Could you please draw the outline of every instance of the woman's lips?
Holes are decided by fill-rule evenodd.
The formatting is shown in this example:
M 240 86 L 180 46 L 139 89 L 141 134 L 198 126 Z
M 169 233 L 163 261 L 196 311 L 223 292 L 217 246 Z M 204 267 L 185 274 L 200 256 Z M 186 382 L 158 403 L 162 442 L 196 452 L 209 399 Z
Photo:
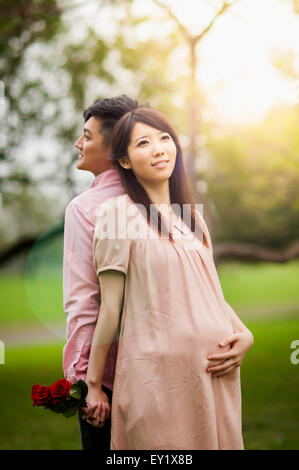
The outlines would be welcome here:
M 169 162 L 169 160 L 165 160 L 158 162 L 154 164 L 151 165 L 157 168 L 164 168 Z

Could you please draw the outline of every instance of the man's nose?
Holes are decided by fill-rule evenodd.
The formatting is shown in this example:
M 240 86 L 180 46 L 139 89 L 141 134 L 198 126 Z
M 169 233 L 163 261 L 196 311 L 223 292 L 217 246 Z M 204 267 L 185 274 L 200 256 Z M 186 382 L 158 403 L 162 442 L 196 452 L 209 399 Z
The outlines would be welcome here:
M 82 138 L 84 136 L 79 137 L 81 138 L 78 138 L 74 145 L 75 147 L 81 150 L 82 148 Z

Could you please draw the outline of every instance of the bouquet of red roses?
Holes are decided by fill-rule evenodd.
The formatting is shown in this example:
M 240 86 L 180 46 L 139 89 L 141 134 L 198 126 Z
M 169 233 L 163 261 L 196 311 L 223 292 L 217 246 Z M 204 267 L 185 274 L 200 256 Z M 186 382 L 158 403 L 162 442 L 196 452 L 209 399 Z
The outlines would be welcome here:
M 77 412 L 78 406 L 84 407 L 87 406 L 85 399 L 88 392 L 88 385 L 81 379 L 73 385 L 65 379 L 61 379 L 49 386 L 42 386 L 38 383 L 32 386 L 31 398 L 33 402 L 33 406 L 42 406 L 56 413 L 61 413 L 67 417 L 71 417 Z

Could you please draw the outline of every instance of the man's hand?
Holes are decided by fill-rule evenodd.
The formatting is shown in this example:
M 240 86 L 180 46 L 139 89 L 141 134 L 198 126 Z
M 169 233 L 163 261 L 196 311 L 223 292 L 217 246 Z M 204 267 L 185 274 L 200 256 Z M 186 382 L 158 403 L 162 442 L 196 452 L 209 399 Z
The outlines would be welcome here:
M 95 427 L 103 428 L 106 419 L 110 418 L 111 414 L 109 399 L 105 392 L 100 387 L 96 387 L 88 384 L 88 394 L 86 398 L 87 407 L 80 407 L 79 410 L 81 412 L 83 420 L 87 421 L 90 424 Z
M 78 410 L 80 413 L 84 421 L 90 418 L 93 414 L 97 407 L 97 406 L 95 403 L 93 406 L 89 405 L 86 407 L 82 407 L 78 406 Z
M 232 346 L 230 350 L 224 353 L 220 353 L 209 355 L 207 359 L 215 362 L 215 365 L 209 365 L 206 371 L 208 372 L 212 372 L 212 377 L 220 377 L 225 375 L 232 371 L 235 368 L 240 366 L 247 352 L 252 346 L 254 341 L 253 336 L 249 330 L 245 332 L 234 332 L 234 334 L 219 344 L 223 347 L 228 345 Z

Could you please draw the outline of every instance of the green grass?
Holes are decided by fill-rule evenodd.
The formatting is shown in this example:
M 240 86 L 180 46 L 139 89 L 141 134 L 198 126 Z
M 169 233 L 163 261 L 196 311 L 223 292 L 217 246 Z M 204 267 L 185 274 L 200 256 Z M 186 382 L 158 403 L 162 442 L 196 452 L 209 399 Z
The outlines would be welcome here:
M 290 355 L 294 350 L 290 348 L 291 342 L 295 339 L 299 340 L 299 314 L 296 319 L 292 318 L 274 319 L 259 323 L 247 322 L 247 326 L 252 332 L 254 336 L 254 345 L 248 353 L 243 362 L 241 369 L 242 402 L 243 406 L 243 432 L 246 449 L 299 449 L 299 402 L 298 398 L 299 380 L 299 365 L 291 364 Z M 299 359 L 299 352 L 296 357 Z
M 81 449 L 77 416 L 67 418 L 40 407 L 33 407 L 30 396 L 32 384 L 38 383 L 49 385 L 59 378 L 63 378 L 61 363 L 62 359 L 62 344 L 38 347 L 7 348 L 5 352 L 5 364 L 0 366 L 1 385 L 0 390 L 0 412 L 1 416 L 0 435 L 0 448 L 6 450 L 29 450 L 76 450 Z
M 255 342 L 242 364 L 241 374 L 243 420 L 243 436 L 246 449 L 299 449 L 299 403 L 298 399 L 299 379 L 299 366 L 290 363 L 290 344 L 295 339 L 299 339 L 299 318 L 297 319 L 276 319 L 265 322 L 251 323 L 247 325 L 254 334 Z M 5 365 L 0 366 L 1 385 L 0 390 L 1 416 L 0 449 L 80 449 L 79 432 L 76 417 L 66 418 L 41 408 L 32 407 L 30 396 L 31 386 L 37 382 L 41 384 L 49 384 L 62 377 L 61 361 L 63 344 L 46 346 L 6 349 Z
M 256 264 L 233 262 L 220 264 L 217 270 L 225 296 L 231 305 L 237 309 L 244 308 L 282 305 L 283 306 L 298 303 L 299 308 L 299 260 L 294 260 L 286 264 L 263 263 Z
M 1 315 L 1 327 L 11 327 L 25 328 L 35 325 L 42 324 L 46 326 L 65 322 L 65 314 L 63 310 L 63 304 L 62 281 L 58 275 L 47 275 L 47 277 L 40 276 L 32 278 L 28 277 L 6 276 L 0 276 Z
M 290 358 L 292 351 L 290 345 L 293 340 L 299 340 L 299 309 L 291 316 L 285 306 L 299 302 L 298 281 L 299 261 L 280 265 L 228 263 L 219 267 L 218 272 L 226 300 L 235 308 L 282 305 L 281 314 L 247 320 L 246 325 L 254 334 L 255 344 L 244 359 L 241 370 L 244 445 L 246 449 L 299 449 L 299 365 L 291 365 Z M 61 363 L 63 343 L 59 339 L 57 344 L 22 347 L 17 348 L 6 345 L 5 364 L 0 366 L 0 417 L 0 449 L 81 449 L 77 417 L 66 418 L 41 408 L 32 407 L 30 395 L 32 385 L 36 383 L 49 384 L 63 376 Z M 53 322 L 66 322 L 62 307 L 61 273 L 55 276 L 55 265 L 50 278 L 49 271 L 40 269 L 34 272 L 39 274 L 30 278 L 2 275 L 0 279 L 1 313 L 1 329 L 30 328 L 49 325 Z
M 63 238 L 59 236 L 44 240 L 46 231 L 36 242 L 31 249 L 26 260 L 26 267 L 22 276 L 0 271 L 1 320 L 1 327 L 8 328 L 16 327 L 25 328 L 42 324 L 46 326 L 65 322 L 65 315 L 63 311 L 63 296 L 62 273 L 63 249 Z
M 32 310 L 27 298 L 25 287 L 24 278 L 15 276 L 5 276 L 1 275 L 0 280 L 1 313 L 1 328 L 5 327 L 9 325 L 23 325 L 36 322 L 37 319 Z

